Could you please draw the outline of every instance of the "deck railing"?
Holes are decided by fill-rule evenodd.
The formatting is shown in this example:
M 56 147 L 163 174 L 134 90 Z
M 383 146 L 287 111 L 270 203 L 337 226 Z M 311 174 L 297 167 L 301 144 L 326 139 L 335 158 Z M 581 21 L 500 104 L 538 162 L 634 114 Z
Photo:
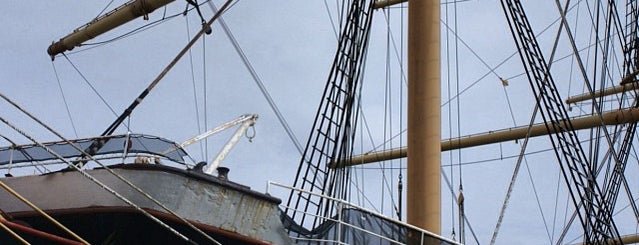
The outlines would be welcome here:
M 331 200 L 337 203 L 337 215 L 333 217 L 321 217 L 327 225 L 320 229 L 316 228 L 311 231 L 312 235 L 306 234 L 300 234 L 293 229 L 289 229 L 289 234 L 293 240 L 300 244 L 374 244 L 461 244 L 428 231 L 378 213 L 374 211 L 360 207 L 347 201 L 306 191 L 301 189 L 285 185 L 275 182 L 269 181 L 266 190 L 267 194 L 273 193 L 274 188 L 281 188 L 288 192 L 295 192 L 292 194 L 310 194 L 327 199 Z M 281 209 L 292 209 L 282 204 L 281 204 Z M 314 212 L 305 212 L 306 215 L 314 216 Z M 379 226 L 375 227 L 367 226 L 372 223 Z M 292 211 L 303 213 L 303 211 L 297 210 Z

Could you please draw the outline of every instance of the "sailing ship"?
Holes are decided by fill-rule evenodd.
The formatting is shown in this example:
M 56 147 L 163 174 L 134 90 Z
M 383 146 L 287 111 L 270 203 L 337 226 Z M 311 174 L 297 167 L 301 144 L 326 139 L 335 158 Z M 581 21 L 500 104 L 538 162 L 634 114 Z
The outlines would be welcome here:
M 628 244 L 637 242 L 638 210 L 635 203 L 637 159 L 633 149 L 636 121 L 637 31 L 637 2 L 559 1 L 542 4 L 503 0 L 498 3 L 383 0 L 322 1 L 276 3 L 193 1 L 179 4 L 169 0 L 133 0 L 100 15 L 48 47 L 48 55 L 54 59 L 53 91 L 61 91 L 66 108 L 52 110 L 52 95 L 40 96 L 32 85 L 16 84 L 1 90 L 4 102 L 2 139 L 9 145 L 0 149 L 0 165 L 4 174 L 0 203 L 3 244 L 173 244 L 469 244 L 487 243 Z M 75 75 L 77 92 L 70 96 L 60 79 L 62 68 Z M 282 81 L 267 84 L 287 88 L 296 95 L 272 96 L 261 79 Z M 243 116 L 210 130 L 209 119 L 234 118 L 239 114 L 259 110 L 260 121 L 253 115 Z M 192 102 L 168 93 L 195 94 L 195 120 L 180 106 Z M 224 19 L 240 28 L 253 45 L 241 46 Z M 294 117 L 310 127 L 291 128 L 281 108 L 300 114 Z M 204 139 L 214 132 L 235 126 L 239 129 L 216 140 Z M 69 126 L 61 134 L 41 117 Z M 130 20 L 139 26 L 121 31 L 111 29 Z M 178 37 L 188 41 L 185 49 L 167 41 Z M 86 74 L 81 67 L 100 67 L 105 73 Z M 117 119 L 96 138 L 96 126 Z M 107 107 L 102 114 L 86 106 L 94 102 Z M 320 8 L 326 10 L 329 21 L 315 20 Z M 207 104 L 214 104 L 222 110 L 211 117 Z M 310 132 L 304 147 L 295 134 Z M 320 106 L 305 104 L 307 98 L 321 98 Z M 190 136 L 183 136 L 185 125 L 196 126 Z M 48 25 L 47 34 L 69 28 Z M 81 118 L 73 116 L 73 104 L 80 105 Z M 77 127 L 90 132 L 94 135 L 80 138 Z M 259 192 L 264 179 L 278 179 Z M 215 158 L 207 157 L 214 145 L 220 152 Z M 38 129 L 56 137 L 46 136 L 32 137 Z M 240 81 L 255 81 L 257 90 Z M 200 146 L 201 156 L 188 154 Z M 12 97 L 30 89 L 30 96 Z M 169 26 L 159 37 L 154 30 Z M 253 143 L 238 142 L 243 134 Z M 161 109 L 144 109 L 155 102 Z M 211 80 L 231 82 L 212 86 Z M 62 137 L 76 133 L 76 140 Z M 277 107 L 278 98 L 288 105 Z M 47 2 L 36 7 L 53 8 Z M 378 127 L 383 134 L 370 133 Z

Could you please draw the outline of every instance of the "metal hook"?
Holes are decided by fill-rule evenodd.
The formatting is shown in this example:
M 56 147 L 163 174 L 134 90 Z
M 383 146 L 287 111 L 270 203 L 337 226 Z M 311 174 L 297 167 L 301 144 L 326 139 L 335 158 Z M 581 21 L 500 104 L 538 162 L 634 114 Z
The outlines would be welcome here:
M 255 138 L 256 132 L 254 125 L 252 125 L 248 128 L 252 131 L 250 135 L 248 129 L 245 133 L 245 137 L 246 136 L 249 142 L 252 142 L 253 138 Z

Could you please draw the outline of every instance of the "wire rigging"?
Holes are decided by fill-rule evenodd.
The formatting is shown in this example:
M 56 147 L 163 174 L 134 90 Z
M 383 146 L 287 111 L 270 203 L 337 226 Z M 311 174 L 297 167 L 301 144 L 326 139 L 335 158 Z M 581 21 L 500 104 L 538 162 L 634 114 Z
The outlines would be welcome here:
M 57 70 L 54 62 L 51 62 L 59 89 L 66 109 L 67 115 L 69 119 L 71 125 L 77 139 L 79 137 L 78 134 L 77 129 L 76 127 L 70 111 L 68 102 L 67 102 L 65 94 L 61 84 Z
M 454 67 L 455 75 L 455 87 L 457 98 L 456 97 L 457 126 L 456 124 L 458 137 L 459 139 L 461 136 L 461 98 L 459 90 L 460 86 L 459 51 L 459 39 L 455 38 L 454 46 L 455 64 L 455 69 Z M 464 207 L 463 184 L 463 174 L 462 165 L 459 165 L 458 170 L 458 185 L 459 183 L 458 192 L 458 208 L 459 222 L 458 220 L 459 228 L 458 232 L 459 234 L 459 240 L 461 243 L 465 243 L 465 212 Z M 453 32 L 454 32 L 456 36 L 459 30 L 458 27 L 459 20 L 458 22 L 457 2 L 453 2 L 453 8 L 454 28 Z M 462 149 L 457 149 L 457 161 L 460 162 L 462 161 Z
M 450 39 L 450 35 L 451 31 L 448 27 L 445 32 L 446 36 L 445 42 L 446 48 L 446 69 L 447 99 L 451 98 L 452 83 L 451 80 L 451 68 Z M 456 199 L 454 193 L 450 195 L 451 223 L 451 235 L 452 239 L 456 239 L 456 234 L 455 230 L 456 226 L 455 213 L 455 207 Z M 452 113 L 452 103 L 448 103 L 448 109 L 447 113 L 448 119 L 448 125 L 449 137 L 453 138 Z M 454 158 L 453 151 L 449 151 L 450 169 L 450 180 L 447 181 L 452 182 L 451 186 L 454 185 L 454 171 L 454 167 L 453 160 Z M 450 13 L 448 3 L 445 6 L 445 19 L 444 24 L 447 25 L 450 23 L 449 17 Z
M 460 96 L 465 93 L 478 84 L 484 80 L 488 75 L 493 74 L 498 78 L 501 77 L 494 71 L 496 70 L 504 65 L 511 59 L 517 55 L 517 51 L 515 51 L 505 58 L 495 66 L 489 66 L 482 57 L 478 55 L 476 51 L 462 38 L 456 34 L 454 30 L 442 19 L 442 23 L 446 28 L 447 30 L 452 32 L 457 40 L 459 38 L 459 42 L 470 51 L 473 56 L 477 58 L 481 63 L 489 69 L 489 71 L 483 74 L 483 75 L 476 79 L 457 94 L 449 98 L 444 102 L 442 103 L 441 107 L 443 108 L 452 102 L 456 100 L 458 96 Z M 541 31 L 534 36 L 540 36 L 551 28 L 552 26 L 560 21 L 560 18 L 558 18 L 548 25 Z M 521 73 L 508 77 L 502 79 L 504 80 L 510 80 L 525 75 L 525 71 Z M 377 145 L 371 150 L 369 152 L 375 151 L 388 142 L 382 142 L 381 144 Z M 570 54 L 554 60 L 556 61 L 554 62 L 562 60 L 566 58 L 573 57 Z M 406 130 L 404 129 L 392 138 L 398 137 L 402 134 L 406 133 Z M 402 80 L 406 83 L 406 76 L 402 68 Z M 394 38 L 393 40 L 393 45 L 395 48 L 396 53 L 398 53 L 395 45 Z M 585 50 L 588 48 L 584 48 L 579 51 Z M 397 55 L 397 57 L 401 57 L 401 55 Z
M 87 42 L 82 44 L 82 46 L 89 46 L 89 48 L 82 49 L 77 51 L 70 52 L 69 55 L 74 54 L 86 51 L 90 49 L 104 45 L 116 41 L 135 35 L 148 30 L 156 26 L 183 14 L 182 12 L 167 16 L 165 16 L 162 18 L 148 23 L 144 25 L 134 29 L 128 32 L 110 39 L 104 41 L 94 42 Z
M 97 20 L 111 5 L 114 1 L 115 0 L 110 0 L 104 8 L 98 13 L 94 19 L 95 20 Z
M 330 9 L 328 5 L 327 0 L 324 0 L 324 3 L 325 7 L 328 17 L 329 21 L 331 22 L 331 26 L 333 30 L 336 40 L 339 38 L 338 31 L 337 33 L 337 28 L 332 16 Z
M 400 23 L 400 54 L 399 70 L 400 72 L 399 77 L 401 81 L 405 81 L 404 62 L 404 41 L 405 29 L 404 25 L 405 17 L 405 8 L 401 8 Z M 404 124 L 404 87 L 407 83 L 400 82 L 398 88 L 399 86 L 399 111 L 400 115 L 399 124 L 400 130 Z M 399 198 L 398 196 L 399 207 L 398 216 L 401 221 L 402 218 L 402 211 L 403 207 L 402 203 L 403 185 L 402 181 L 403 177 L 403 171 L 400 170 L 398 176 L 398 188 Z M 399 163 L 400 169 L 404 164 L 404 160 L 400 159 Z M 400 139 L 399 141 L 401 145 L 403 141 L 403 134 L 400 133 Z M 399 6 L 403 7 L 405 4 L 403 3 Z M 393 45 L 395 45 L 394 42 L 393 40 Z
M 275 103 L 259 75 L 253 67 L 250 62 L 248 58 L 241 47 L 229 28 L 226 24 L 222 17 L 218 22 L 231 42 L 236 51 L 242 60 L 243 63 L 251 75 L 254 81 L 257 85 L 281 124 L 285 130 L 290 139 L 294 144 L 301 156 L 303 153 L 303 148 L 299 142 L 293 131 Z M 208 1 L 209 5 L 211 9 L 215 12 L 217 9 L 214 4 L 215 3 Z
M 110 168 L 105 165 L 81 148 L 64 137 L 56 131 L 8 98 L 4 94 L 0 93 L 0 97 L 12 105 L 20 111 L 52 133 L 64 141 L 72 147 L 99 165 L 111 174 L 154 203 L 170 214 L 177 218 L 192 229 L 216 244 L 220 245 L 220 243 L 179 215 L 154 198 L 137 186 L 121 175 L 115 172 Z M 152 215 L 147 212 L 139 206 L 135 204 L 122 195 L 111 188 L 82 169 L 52 150 L 5 119 L 0 116 L 0 121 L 25 137 L 49 153 L 65 163 L 71 168 L 101 187 L 116 197 L 142 213 L 153 221 L 167 229 L 186 241 L 191 241 L 190 239 Z
M 84 176 L 88 178 L 92 181 L 99 185 L 112 194 L 119 198 L 126 203 L 134 207 L 139 211 L 146 215 L 160 225 L 164 224 L 163 227 L 167 228 L 167 229 L 186 241 L 189 241 L 189 239 L 172 228 L 168 226 L 133 203 L 119 194 L 109 187 L 103 184 L 103 183 L 79 168 L 69 161 L 65 159 L 52 150 L 48 147 L 44 145 L 23 131 L 12 124 L 2 117 L 0 117 L 0 121 L 36 144 L 44 149 L 49 153 L 53 155 L 57 158 L 63 161 L 70 167 L 74 168 Z
M 586 242 L 602 242 L 610 239 L 614 243 L 619 242 L 619 235 L 617 227 L 611 217 L 611 213 L 607 202 L 603 200 L 601 188 L 597 183 L 596 177 L 579 141 L 558 93 L 555 83 L 535 37 L 530 35 L 532 31 L 524 10 L 519 1 L 508 1 L 502 0 L 501 3 L 514 39 L 520 51 L 520 58 L 526 70 L 529 82 L 542 108 L 542 116 L 547 127 L 555 130 L 554 134 L 548 135 L 555 149 L 557 159 L 560 163 L 561 169 L 584 232 L 584 238 Z M 563 9 L 558 1 L 555 1 L 562 18 L 562 25 L 570 42 L 573 52 L 577 53 L 575 41 L 566 20 L 565 12 L 568 8 L 568 1 Z M 577 54 L 576 59 L 589 93 L 593 92 L 591 85 L 581 58 Z M 593 102 L 593 111 L 601 118 L 601 109 Z M 609 147 L 613 147 L 605 126 L 603 130 Z M 562 128 L 561 123 L 562 119 L 566 121 L 566 126 Z M 577 203 L 584 202 L 583 208 Z
M 389 43 L 389 38 L 390 40 L 388 29 L 390 29 L 389 24 L 387 24 L 386 30 L 386 41 L 385 64 L 384 95 L 383 101 L 384 99 L 383 128 L 383 136 L 384 142 L 388 142 L 386 139 L 389 133 L 388 131 L 391 130 L 389 124 L 391 120 L 389 115 L 391 110 L 390 105 L 389 99 L 390 95 L 390 78 Z M 381 172 L 382 176 L 381 186 L 381 209 L 384 210 L 384 200 L 386 196 L 385 191 L 385 187 L 389 188 L 388 187 L 388 180 L 386 174 L 386 160 L 380 164 L 382 164 L 382 168 Z M 386 23 L 390 23 L 390 16 L 387 14 L 385 14 Z M 383 150 L 386 150 L 387 144 L 384 144 Z M 389 189 L 389 195 L 392 195 L 392 191 Z M 392 146 L 392 140 L 388 143 Z
M 68 52 L 68 55 L 71 55 L 87 51 L 91 49 L 103 46 L 112 42 L 132 36 L 143 32 L 149 30 L 158 25 L 173 19 L 178 16 L 185 15 L 189 12 L 195 9 L 195 7 L 188 8 L 188 4 L 186 10 L 173 14 L 167 16 L 166 13 L 167 9 L 165 5 L 164 12 L 161 18 L 157 20 L 152 21 L 146 24 L 139 27 L 133 29 L 125 33 L 109 39 L 103 41 L 95 42 L 86 42 L 82 44 L 82 47 L 88 47 L 74 51 Z M 211 0 L 207 0 L 199 5 L 200 6 Z M 230 6 L 232 7 L 235 3 Z
M 460 218 L 462 218 L 468 227 L 471 232 L 471 234 L 476 244 L 481 244 L 469 220 L 467 216 L 464 216 Z M 449 178 L 445 171 L 442 171 L 442 176 L 450 192 L 451 196 L 455 197 L 455 192 L 451 182 L 450 181 L 451 178 Z M 460 204 L 458 202 L 459 200 L 455 198 L 454 199 L 456 204 Z M 442 170 L 447 166 L 442 165 Z
M 92 84 L 86 77 L 79 69 L 69 58 L 65 53 L 61 53 L 69 63 L 80 76 L 83 80 L 91 89 L 98 97 L 103 103 L 112 113 L 113 115 L 117 116 L 117 114 L 113 108 L 105 99 L 101 94 Z M 124 124 L 128 131 L 129 130 L 130 130 L 127 124 Z
M 497 224 L 493 233 L 493 237 L 490 244 L 494 244 L 495 241 L 504 216 L 505 211 L 515 184 L 522 160 L 525 161 L 526 168 L 528 171 L 533 190 L 535 194 L 536 200 L 546 231 L 549 240 L 552 244 L 553 237 L 550 233 L 541 204 L 535 185 L 534 180 L 531 175 L 529 166 L 524 154 L 528 143 L 530 130 L 534 122 L 537 113 L 539 109 L 539 104 L 537 103 L 535 107 L 528 126 L 529 128 L 520 151 L 520 155 L 517 160 L 506 195 L 502 206 Z M 548 70 L 550 70 L 553 64 L 554 57 L 556 54 L 559 39 L 560 39 L 563 22 L 561 22 L 554 40 L 554 44 L 549 58 Z M 506 89 L 504 85 L 504 90 L 513 122 L 514 125 L 517 125 Z
M 202 130 L 200 115 L 200 110 L 198 102 L 197 89 L 195 78 L 195 74 L 194 67 L 192 51 L 190 48 L 188 52 L 189 58 L 189 63 L 191 79 L 192 83 L 195 113 L 198 135 L 202 134 Z M 189 22 L 188 18 L 185 18 L 186 29 L 187 35 L 187 41 L 191 40 L 191 36 L 190 31 Z M 201 156 L 200 159 L 209 159 L 204 157 L 205 152 L 203 146 L 203 142 L 199 141 L 198 144 L 200 147 L 200 152 Z
M 124 111 L 123 113 L 119 115 L 117 119 L 100 135 L 103 136 L 107 136 L 113 134 L 118 127 L 123 124 L 125 119 L 130 116 L 133 111 L 148 95 L 152 89 L 156 86 L 195 43 L 204 33 L 206 29 L 202 29 L 185 46 L 163 70 L 156 77 Z M 94 141 L 87 149 L 89 153 L 88 155 L 92 155 L 103 147 L 107 143 L 110 138 L 104 138 L 99 140 Z M 220 17 L 229 6 L 233 6 L 233 0 L 227 0 L 219 11 L 215 11 L 215 15 L 205 24 L 209 26 Z M 82 159 L 81 161 L 77 161 L 80 166 L 86 163 L 86 159 Z
M 555 205 L 553 215 L 553 219 L 551 231 L 551 244 L 555 237 L 555 232 L 557 223 L 556 222 L 557 214 L 559 210 L 558 208 L 561 178 L 561 173 L 558 173 L 556 189 L 555 200 Z M 570 65 L 570 69 L 568 75 L 568 85 L 567 94 L 570 95 L 571 87 L 573 79 L 574 71 L 574 67 L 575 57 L 571 54 Z M 580 0 L 578 3 L 574 5 L 576 14 L 575 21 L 574 26 L 575 24 L 575 34 L 577 34 L 578 28 L 580 8 L 581 4 L 579 4 Z M 555 45 L 553 49 L 553 54 L 549 60 L 551 66 L 554 62 L 554 51 L 557 45 Z M 568 214 L 568 206 L 567 204 L 564 212 L 564 223 L 565 223 L 567 212 Z M 566 202 L 568 203 L 569 199 L 570 198 L 566 198 Z M 558 32 L 557 39 L 558 39 L 559 34 Z M 573 11 L 572 9 L 568 11 Z
M 294 187 L 309 191 L 301 195 L 289 194 L 286 213 L 291 215 L 292 219 L 303 225 L 309 225 L 313 228 L 317 227 L 324 221 L 320 217 L 334 216 L 340 211 L 334 201 L 318 196 L 313 196 L 309 193 L 316 193 L 346 199 L 350 194 L 348 182 L 349 168 L 334 169 L 329 167 L 329 163 L 336 163 L 351 158 L 358 116 L 360 112 L 358 96 L 364 62 L 366 56 L 372 18 L 372 0 L 352 1 L 345 10 L 348 14 L 342 27 L 338 49 L 334 57 L 333 66 L 322 95 L 322 100 L 316 113 L 315 121 L 308 140 L 304 155 L 300 161 L 294 183 Z M 295 212 L 301 209 L 302 213 Z
M 202 36 L 202 57 L 203 69 L 202 73 L 203 79 L 203 107 L 204 125 L 205 129 L 208 129 L 208 93 L 206 75 L 206 44 L 206 40 L 205 36 Z M 205 158 L 204 158 L 208 163 L 209 159 L 209 153 L 208 155 L 209 149 L 208 145 L 209 141 L 209 140 L 208 136 L 204 141 L 204 150 L 205 148 L 204 154 Z M 220 21 L 222 20 L 220 16 Z

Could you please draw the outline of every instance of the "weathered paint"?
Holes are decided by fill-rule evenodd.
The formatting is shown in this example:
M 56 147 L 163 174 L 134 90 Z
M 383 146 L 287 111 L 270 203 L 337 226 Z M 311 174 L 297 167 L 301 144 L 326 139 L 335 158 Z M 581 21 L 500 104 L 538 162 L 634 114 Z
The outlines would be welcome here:
M 199 173 L 193 173 L 164 166 L 147 164 L 142 166 L 138 165 L 126 165 L 121 168 L 112 168 L 115 172 L 121 175 L 164 205 L 185 219 L 252 239 L 275 244 L 287 244 L 291 243 L 280 221 L 277 207 L 281 200 L 251 190 L 244 186 Z M 89 181 L 78 172 L 60 172 L 44 175 L 7 178 L 3 181 L 44 210 L 62 210 L 85 209 L 93 207 L 127 207 L 125 203 L 96 184 Z M 94 169 L 87 172 L 142 208 L 162 213 L 164 210 L 104 169 Z M 4 191 L 0 195 L 0 208 L 8 213 L 30 212 L 30 208 Z

